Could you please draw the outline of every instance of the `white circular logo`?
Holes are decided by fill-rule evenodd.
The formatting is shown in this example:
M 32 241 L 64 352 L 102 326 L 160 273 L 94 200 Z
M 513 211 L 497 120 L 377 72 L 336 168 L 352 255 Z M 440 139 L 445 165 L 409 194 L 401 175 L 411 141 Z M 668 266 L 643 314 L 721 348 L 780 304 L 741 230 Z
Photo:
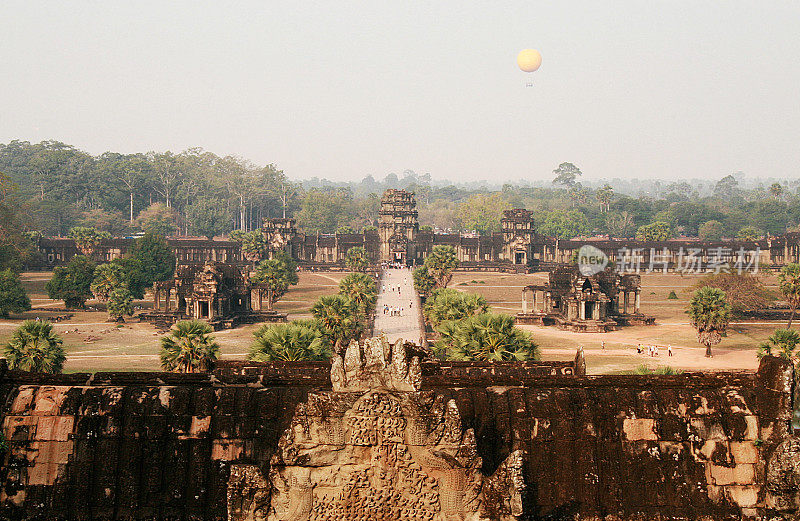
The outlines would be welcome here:
M 583 245 L 578 251 L 578 255 L 577 260 L 580 273 L 585 276 L 590 276 L 603 271 L 608 264 L 609 260 L 606 254 L 596 247 L 589 245 Z

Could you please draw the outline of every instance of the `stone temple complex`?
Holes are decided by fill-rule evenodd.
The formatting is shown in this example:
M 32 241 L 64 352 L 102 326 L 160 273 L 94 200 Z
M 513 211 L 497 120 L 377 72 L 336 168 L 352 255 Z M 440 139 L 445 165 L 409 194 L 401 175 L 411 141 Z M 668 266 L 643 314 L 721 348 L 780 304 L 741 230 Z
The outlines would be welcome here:
M 587 376 L 581 350 L 572 362 L 448 362 L 427 358 L 426 351 L 412 344 L 376 338 L 352 345 L 332 362 L 219 362 L 212 374 L 118 373 L 43 375 L 9 370 L 0 362 L 0 418 L 4 435 L 0 453 L 0 519 L 153 520 L 358 520 L 503 521 L 541 519 L 591 521 L 796 519 L 800 509 L 800 439 L 791 435 L 794 371 L 791 363 L 767 355 L 756 372 L 685 373 L 680 375 Z
M 624 262 L 630 268 L 676 271 L 684 270 L 692 263 L 705 265 L 743 262 L 749 265 L 758 264 L 763 269 L 780 267 L 790 262 L 800 262 L 800 233 L 795 232 L 754 241 L 742 240 L 703 241 L 688 238 L 659 241 L 648 241 L 629 239 L 559 239 L 536 234 L 532 212 L 522 209 L 504 210 L 500 231 L 485 235 L 450 233 L 436 233 L 430 230 L 420 229 L 414 193 L 392 189 L 383 194 L 380 210 L 375 222 L 377 229 L 366 229 L 361 233 L 305 234 L 291 218 L 265 219 L 262 230 L 272 251 L 283 250 L 293 256 L 303 269 L 343 269 L 345 255 L 350 248 L 358 246 L 365 248 L 374 264 L 383 261 L 400 262 L 410 265 L 418 264 L 438 245 L 454 246 L 463 270 L 512 271 L 548 270 L 568 263 L 582 246 L 590 244 L 604 253 L 611 263 Z M 169 240 L 174 249 L 179 264 L 201 264 L 209 262 L 244 263 L 251 261 L 242 254 L 241 245 L 234 241 L 191 238 L 174 238 Z M 49 269 L 67 263 L 72 256 L 82 253 L 71 238 L 41 238 L 39 242 L 40 259 L 28 269 Z M 105 239 L 94 248 L 93 257 L 101 263 L 124 256 L 132 247 L 134 238 Z
M 641 276 L 637 274 L 619 274 L 610 266 L 595 274 L 583 275 L 577 266 L 564 266 L 549 272 L 549 280 L 546 284 L 525 286 L 522 291 L 522 312 L 516 315 L 516 322 L 524 324 L 553 325 L 562 329 L 580 332 L 603 332 L 612 331 L 623 325 L 651 325 L 655 323 L 655 317 L 640 313 Z

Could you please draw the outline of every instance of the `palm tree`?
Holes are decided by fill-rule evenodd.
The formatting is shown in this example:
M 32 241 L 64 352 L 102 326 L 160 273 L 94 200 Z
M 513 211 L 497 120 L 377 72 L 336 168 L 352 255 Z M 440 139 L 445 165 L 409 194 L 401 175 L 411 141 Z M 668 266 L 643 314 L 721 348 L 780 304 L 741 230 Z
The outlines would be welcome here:
M 791 329 L 793 319 L 798 306 L 800 306 L 800 264 L 794 263 L 788 263 L 781 271 L 779 275 L 779 288 L 781 292 L 786 299 L 791 311 L 790 317 L 787 325 L 787 329 Z
M 63 342 L 60 336 L 53 331 L 51 322 L 28 320 L 15 330 L 5 348 L 5 355 L 11 369 L 42 373 L 61 373 L 66 358 Z
M 161 339 L 161 351 L 160 356 L 162 368 L 167 371 L 191 373 L 209 371 L 218 357 L 220 346 L 212 335 L 213 329 L 209 324 L 199 321 L 181 321 L 176 323 L 170 333 Z
M 306 321 L 294 321 L 286 324 L 275 324 L 261 327 L 254 333 L 255 341 L 251 347 L 248 359 L 261 362 L 282 361 L 296 361 L 327 360 L 331 358 L 331 351 L 321 332 Z
M 778 329 L 764 342 L 760 343 L 758 354 L 759 358 L 770 355 L 773 356 L 778 356 L 794 363 L 795 359 L 795 351 L 800 343 L 800 334 L 796 330 L 782 329 Z
M 89 288 L 99 302 L 106 302 L 113 291 L 121 286 L 125 283 L 125 270 L 119 263 L 105 263 L 97 266 L 94 271 L 94 277 Z
M 339 284 L 339 294 L 343 295 L 351 299 L 358 307 L 361 312 L 365 314 L 374 309 L 377 299 L 377 287 L 373 278 L 364 273 L 352 273 L 343 278 Z
M 320 297 L 311 308 L 311 313 L 319 322 L 322 331 L 332 345 L 335 352 L 339 352 L 352 340 L 360 337 L 365 328 L 363 317 L 356 303 L 346 296 L 338 294 Z
M 725 292 L 720 289 L 706 286 L 696 291 L 691 299 L 687 313 L 689 315 L 692 326 L 696 329 L 698 341 L 706 347 L 706 357 L 713 357 L 712 346 L 718 344 L 725 333 L 731 317 L 731 305 L 727 302 Z
M 486 313 L 488 309 L 488 305 L 486 301 L 481 295 L 466 293 L 452 289 L 441 288 L 433 291 L 430 297 L 427 299 L 423 309 L 425 316 L 432 326 L 436 327 L 444 321 L 449 321 L 458 320 L 479 314 Z
M 451 360 L 472 361 L 521 361 L 538 359 L 538 346 L 528 332 L 515 328 L 513 316 L 503 314 L 485 313 L 457 321 L 449 321 L 442 324 L 437 330 L 442 337 L 437 344 L 436 350 Z

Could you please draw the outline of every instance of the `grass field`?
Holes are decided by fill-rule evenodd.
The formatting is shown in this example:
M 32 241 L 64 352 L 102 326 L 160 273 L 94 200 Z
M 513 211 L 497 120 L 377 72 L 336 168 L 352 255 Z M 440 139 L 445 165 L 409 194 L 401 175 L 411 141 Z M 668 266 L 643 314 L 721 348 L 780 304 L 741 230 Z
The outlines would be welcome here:
M 631 327 L 609 333 L 571 333 L 549 327 L 521 326 L 531 331 L 542 349 L 544 360 L 565 360 L 573 358 L 579 345 L 584 347 L 590 373 L 597 374 L 629 371 L 641 364 L 670 366 L 688 370 L 724 370 L 753 369 L 757 367 L 756 346 L 784 322 L 737 322 L 732 325 L 728 335 L 715 349 L 715 357 L 711 360 L 704 358 L 704 348 L 698 344 L 684 311 L 691 294 L 687 289 L 698 280 L 692 276 L 644 274 L 642 280 L 642 312 L 656 316 L 656 326 Z M 102 307 L 90 300 L 90 310 L 74 312 L 74 318 L 55 324 L 55 329 L 63 335 L 68 356 L 66 371 L 158 370 L 159 335 L 150 324 L 131 321 L 120 326 L 108 322 Z M 521 290 L 524 285 L 547 281 L 546 273 L 523 275 L 474 272 L 459 272 L 452 278 L 451 287 L 464 291 L 479 293 L 487 299 L 493 311 L 512 314 L 521 311 Z M 337 282 L 347 273 L 301 273 L 299 285 L 293 287 L 276 306 L 277 310 L 289 314 L 290 319 L 308 317 L 310 306 L 321 295 L 336 293 Z M 48 299 L 44 287 L 51 274 L 44 272 L 24 273 L 22 278 L 34 306 L 33 310 L 0 322 L 0 342 L 5 342 L 21 319 L 40 317 L 44 319 L 65 314 L 63 303 Z M 249 349 L 256 324 L 216 333 L 224 358 L 243 358 Z M 635 354 L 637 343 L 673 346 L 675 356 L 669 359 L 664 348 L 658 358 Z M 769 286 L 776 286 L 775 277 L 764 277 L 762 281 Z M 667 295 L 674 289 L 679 300 L 668 300 Z M 136 303 L 145 309 L 151 305 L 148 300 Z

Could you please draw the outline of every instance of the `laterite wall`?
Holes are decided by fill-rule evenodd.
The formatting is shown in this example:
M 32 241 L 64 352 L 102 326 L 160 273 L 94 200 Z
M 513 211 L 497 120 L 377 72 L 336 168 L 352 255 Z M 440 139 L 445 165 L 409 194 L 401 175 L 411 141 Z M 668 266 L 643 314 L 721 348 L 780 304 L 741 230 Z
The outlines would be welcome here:
M 660 518 L 740 518 L 755 515 L 764 501 L 765 463 L 775 446 L 787 435 L 791 416 L 792 368 L 777 359 L 764 359 L 758 373 L 687 374 L 676 376 L 574 376 L 572 364 L 424 364 L 425 392 L 439 392 L 455 399 L 466 425 L 475 429 L 486 472 L 491 472 L 512 449 L 526 450 L 527 511 L 531 518 L 551 514 L 551 518 L 613 516 L 624 519 Z M 226 518 L 226 490 L 230 462 L 258 463 L 265 471 L 275 446 L 296 408 L 310 390 L 328 386 L 328 365 L 320 363 L 291 364 L 225 364 L 213 375 L 180 375 L 157 373 L 104 373 L 46 377 L 0 370 L 0 414 L 8 446 L 0 458 L 0 519 L 142 519 L 209 520 Z

